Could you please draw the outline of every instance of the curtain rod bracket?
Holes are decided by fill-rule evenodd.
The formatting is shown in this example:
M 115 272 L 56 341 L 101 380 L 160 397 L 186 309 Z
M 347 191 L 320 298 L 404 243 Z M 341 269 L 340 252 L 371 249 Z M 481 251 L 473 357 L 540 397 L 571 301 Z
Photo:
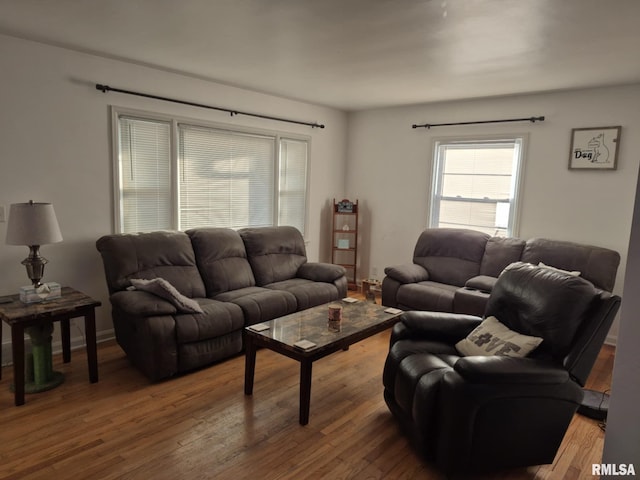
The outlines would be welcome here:
M 149 94 L 116 88 L 101 84 L 96 84 L 95 88 L 105 93 L 112 91 L 115 92 L 159 100 L 202 108 L 226 112 L 230 114 L 230 116 L 241 115 L 250 116 L 270 120 L 308 126 L 312 128 L 325 128 L 325 126 L 316 122 L 310 122 L 295 120 L 272 116 L 248 112 L 239 111 L 230 109 L 187 101 Z
M 522 118 L 490 120 L 463 122 L 442 123 L 436 124 L 413 124 L 412 127 L 413 129 L 420 128 L 425 128 L 430 129 L 431 127 L 442 126 L 448 126 L 471 125 L 480 124 L 497 123 L 518 122 L 522 122 L 527 121 L 533 123 L 537 121 L 541 122 L 545 120 L 545 116 L 540 116 L 536 117 L 532 116 L 533 117 Z

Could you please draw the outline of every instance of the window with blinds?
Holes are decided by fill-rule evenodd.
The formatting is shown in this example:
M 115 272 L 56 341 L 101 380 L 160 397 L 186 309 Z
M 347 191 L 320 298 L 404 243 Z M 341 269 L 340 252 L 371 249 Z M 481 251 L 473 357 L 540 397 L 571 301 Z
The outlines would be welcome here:
M 168 229 L 185 230 L 198 227 L 219 227 L 236 228 L 282 225 L 296 226 L 304 235 L 306 208 L 309 140 L 259 132 L 231 130 L 188 122 L 140 117 L 114 112 L 117 124 L 117 149 L 116 176 L 117 181 L 116 230 L 125 233 Z
M 275 197 L 274 186 L 275 156 L 275 138 L 180 124 L 178 128 L 179 132 L 179 176 L 180 204 L 179 208 L 180 228 L 184 230 L 201 226 L 240 228 L 247 226 L 273 226 Z
M 279 188 L 278 223 L 282 225 L 292 225 L 300 229 L 304 225 L 306 208 L 308 149 L 308 142 L 289 138 L 281 138 L 279 146 Z
M 132 232 L 168 229 L 172 228 L 171 183 L 171 126 L 169 122 L 157 121 L 121 116 L 118 123 L 118 180 L 119 184 L 117 202 L 120 232 Z
M 519 175 L 522 168 L 523 156 L 523 136 L 504 140 L 436 141 L 434 156 L 434 166 L 432 182 L 433 188 L 430 221 L 430 227 L 468 228 L 481 231 L 494 236 L 512 236 L 516 234 Z

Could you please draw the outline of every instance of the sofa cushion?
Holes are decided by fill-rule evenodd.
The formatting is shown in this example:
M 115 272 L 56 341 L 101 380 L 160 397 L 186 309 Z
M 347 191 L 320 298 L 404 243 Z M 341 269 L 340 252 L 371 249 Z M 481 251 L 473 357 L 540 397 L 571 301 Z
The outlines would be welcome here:
M 205 284 L 208 298 L 213 298 L 219 294 L 233 290 L 254 286 L 256 281 L 248 261 L 243 241 L 237 231 L 225 228 L 202 228 L 189 230 L 186 232 L 191 239 L 199 270 Z
M 527 241 L 522 256 L 521 260 L 535 265 L 541 262 L 559 269 L 581 272 L 581 276 L 592 283 L 597 287 L 608 291 L 612 291 L 621 256 L 616 252 L 609 249 L 563 241 L 534 238 Z
M 307 262 L 306 253 L 303 237 L 299 231 L 293 227 L 287 226 L 273 227 L 249 228 L 238 230 L 244 242 L 247 254 L 257 285 L 262 286 L 296 277 L 297 272 L 301 265 Z
M 454 295 L 453 306 L 453 312 L 477 316 L 478 317 L 484 317 L 487 302 L 490 294 L 484 291 L 472 288 L 462 287 L 457 289 Z
M 145 291 L 164 299 L 168 301 L 175 306 L 178 312 L 183 313 L 203 313 L 202 309 L 196 301 L 185 296 L 179 293 L 176 288 L 163 278 L 147 279 L 131 279 L 131 284 L 135 289 Z
M 437 228 L 423 231 L 416 244 L 414 251 L 413 262 L 425 268 L 429 274 L 429 280 L 440 283 L 454 285 L 459 287 L 463 286 L 468 279 L 479 274 L 481 264 L 489 235 L 476 231 L 463 229 Z
M 480 275 L 470 279 L 465 283 L 465 287 L 482 291 L 490 293 L 498 278 L 484 275 Z
M 232 303 L 221 302 L 205 298 L 200 300 L 201 307 L 204 313 L 200 314 L 184 314 L 174 315 L 175 321 L 176 340 L 178 344 L 197 342 L 222 336 L 235 331 L 241 330 L 244 325 L 243 313 L 240 307 Z
M 481 264 L 480 269 L 480 275 L 494 277 L 498 277 L 502 271 L 511 263 L 519 261 L 525 246 L 525 241 L 517 238 L 497 237 L 491 237 L 487 242 Z
M 205 297 L 205 287 L 197 267 L 194 252 L 189 238 L 184 232 L 152 232 L 135 234 L 117 234 L 104 236 L 97 240 L 96 246 L 102 257 L 108 286 L 110 293 L 125 289 L 130 286 L 130 278 L 149 279 L 160 277 L 166 279 L 182 294 L 190 298 L 196 298 Z
M 336 300 L 340 298 L 338 289 L 333 283 L 321 282 L 316 282 L 301 278 L 296 278 L 265 285 L 266 288 L 277 290 L 283 290 L 294 295 L 297 303 L 297 310 L 301 310 L 309 308 Z
M 448 312 L 452 312 L 454 295 L 458 287 L 451 285 L 429 281 L 417 283 L 401 285 L 398 290 L 397 297 L 398 305 L 405 309 Z
M 470 356 L 474 355 L 487 356 L 494 355 L 516 357 L 520 358 L 525 357 L 542 343 L 543 339 L 539 337 L 530 336 L 521 334 L 510 329 L 501 323 L 496 317 L 489 316 L 465 338 L 456 343 L 455 346 L 458 352 L 465 356 Z
M 225 302 L 231 302 L 238 305 L 242 309 L 246 326 L 280 317 L 297 311 L 297 302 L 296 298 L 292 293 L 281 290 L 274 290 L 262 287 L 248 287 L 227 292 L 217 295 L 214 299 Z
M 561 269 L 548 265 L 544 264 L 543 262 L 539 262 L 538 266 L 546 268 L 563 273 L 564 273 L 575 276 L 580 276 L 581 272 L 579 271 L 572 271 Z

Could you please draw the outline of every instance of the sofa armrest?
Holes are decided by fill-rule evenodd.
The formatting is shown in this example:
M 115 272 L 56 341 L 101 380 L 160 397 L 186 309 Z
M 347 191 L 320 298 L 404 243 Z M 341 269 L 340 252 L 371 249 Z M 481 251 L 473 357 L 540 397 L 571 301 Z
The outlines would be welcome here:
M 331 283 L 340 278 L 346 275 L 346 271 L 343 266 L 326 263 L 316 262 L 307 262 L 300 266 L 297 272 L 298 277 L 313 281 Z
M 386 275 L 394 279 L 403 284 L 414 283 L 429 280 L 429 273 L 425 268 L 417 264 L 404 264 L 402 265 L 386 267 L 384 271 Z
M 493 287 L 497 281 L 498 278 L 484 275 L 480 275 L 471 278 L 465 283 L 465 287 L 478 290 L 489 293 L 492 291 Z
M 399 321 L 394 327 L 392 331 L 392 343 L 398 340 L 405 338 L 417 339 L 418 338 L 427 338 L 435 341 L 456 342 L 464 338 L 475 328 L 481 323 L 482 318 L 477 316 L 444 312 L 418 311 L 410 311 L 402 314 Z
M 110 296 L 110 300 L 113 307 L 129 315 L 140 316 L 172 315 L 177 313 L 176 307 L 170 302 L 148 292 L 139 290 L 128 290 L 126 291 L 119 291 Z
M 454 369 L 465 381 L 473 383 L 498 384 L 565 384 L 569 379 L 569 374 L 566 370 L 547 361 L 530 358 L 517 358 L 505 356 L 471 356 L 461 358 L 454 364 Z

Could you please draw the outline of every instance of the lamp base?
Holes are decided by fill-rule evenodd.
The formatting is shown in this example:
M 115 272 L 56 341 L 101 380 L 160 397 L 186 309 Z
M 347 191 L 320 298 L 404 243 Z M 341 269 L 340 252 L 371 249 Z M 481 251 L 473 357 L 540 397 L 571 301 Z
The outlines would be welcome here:
M 48 262 L 48 260 L 40 255 L 39 251 L 40 245 L 29 245 L 30 253 L 28 257 L 21 262 L 26 268 L 28 277 L 30 278 L 35 289 L 41 285 L 40 280 L 43 278 L 44 267 Z
M 20 288 L 20 300 L 25 304 L 37 303 L 54 299 L 61 297 L 61 285 L 55 282 L 47 282 L 36 288 L 32 286 L 25 286 Z
M 64 382 L 64 375 L 62 372 L 52 371 L 51 374 L 51 378 L 47 381 L 39 383 L 31 382 L 26 382 L 24 388 L 25 394 L 29 394 L 38 393 L 53 389 L 60 385 Z M 15 390 L 13 384 L 11 384 L 10 389 L 12 392 Z
M 36 393 L 46 391 L 55 388 L 64 382 L 64 375 L 60 372 L 53 371 L 52 350 L 52 339 L 53 325 L 50 321 L 41 325 L 30 327 L 25 330 L 31 339 L 31 351 L 26 355 L 25 362 L 25 393 Z M 14 389 L 13 384 L 10 388 Z

